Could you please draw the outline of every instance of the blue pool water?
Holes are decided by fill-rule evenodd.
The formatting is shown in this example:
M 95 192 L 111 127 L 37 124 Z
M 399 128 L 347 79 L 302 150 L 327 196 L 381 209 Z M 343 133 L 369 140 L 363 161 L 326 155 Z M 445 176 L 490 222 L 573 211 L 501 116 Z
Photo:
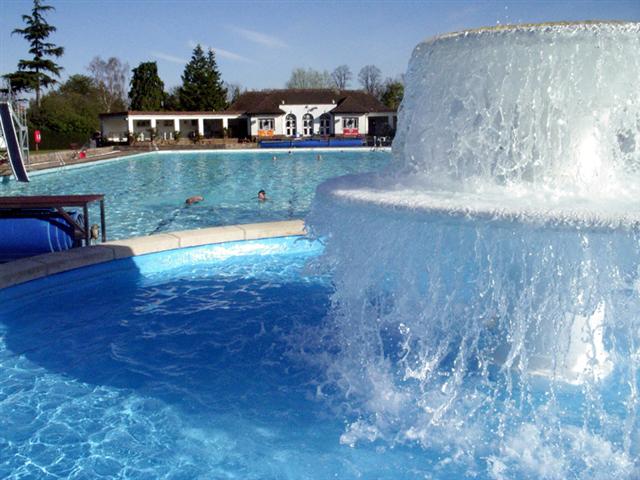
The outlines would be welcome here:
M 340 353 L 339 329 L 333 328 L 333 276 L 313 273 L 322 245 L 299 237 L 223 244 L 161 253 L 84 268 L 0 291 L 0 477 L 14 480 L 27 478 L 228 479 L 472 479 L 568 478 L 600 479 L 603 472 L 612 472 L 612 478 L 635 478 L 634 462 L 606 439 L 618 435 L 609 425 L 599 429 L 603 436 L 590 434 L 580 422 L 586 391 L 569 385 L 552 388 L 557 410 L 566 412 L 561 420 L 545 409 L 550 384 L 542 380 L 530 384 L 523 413 L 511 402 L 522 394 L 515 378 L 510 391 L 488 402 L 482 372 L 469 371 L 453 408 L 464 420 L 431 422 L 432 435 L 424 436 L 424 417 L 406 399 L 446 394 L 447 377 L 443 372 L 441 389 L 425 390 L 400 369 L 380 373 L 376 353 L 364 362 L 346 366 Z M 399 366 L 406 350 L 396 327 L 379 332 L 388 366 Z M 349 385 L 341 382 L 362 372 L 377 373 L 377 393 L 362 401 L 362 392 L 349 392 Z M 609 415 L 624 415 L 621 392 L 612 388 L 603 399 Z M 542 439 L 543 432 L 558 433 L 551 445 Z M 514 425 L 499 421 L 509 412 L 514 412 Z M 554 455 L 559 451 L 574 451 L 570 459 Z M 404 384 L 402 394 L 393 385 Z
M 296 337 L 321 323 L 328 311 L 331 287 L 327 278 L 304 275 L 303 264 L 322 250 L 319 245 L 305 240 L 285 239 L 226 244 L 158 254 L 74 271 L 0 292 L 3 308 L 0 317 L 0 478 L 109 478 L 148 479 L 240 478 L 244 479 L 417 478 L 428 462 L 418 449 L 372 445 L 352 448 L 340 442 L 345 423 L 318 395 L 320 373 L 298 358 Z
M 345 174 L 377 170 L 388 163 L 391 154 L 383 151 L 294 151 L 290 155 L 286 152 L 167 152 L 146 154 L 111 162 L 97 164 L 32 176 L 32 181 L 27 184 L 10 181 L 0 185 L 0 196 L 15 195 L 28 195 L 105 193 L 108 235 L 110 240 L 154 233 L 223 225 L 302 218 L 308 213 L 317 185 L 326 179 Z M 203 196 L 205 201 L 188 207 L 184 205 L 185 199 L 195 195 Z M 263 204 L 256 200 L 259 189 L 266 189 L 269 200 Z M 97 210 L 91 214 L 97 223 Z

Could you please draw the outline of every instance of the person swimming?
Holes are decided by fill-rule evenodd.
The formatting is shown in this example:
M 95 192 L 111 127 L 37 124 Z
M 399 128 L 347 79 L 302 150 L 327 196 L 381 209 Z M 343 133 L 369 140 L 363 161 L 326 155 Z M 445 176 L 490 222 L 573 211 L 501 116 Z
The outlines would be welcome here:
M 266 194 L 265 190 L 260 190 L 258 193 L 257 197 L 260 202 L 263 202 L 267 200 Z
M 193 196 L 186 199 L 185 202 L 186 205 L 191 205 L 202 201 L 205 199 L 201 196 L 197 195 L 195 196 Z

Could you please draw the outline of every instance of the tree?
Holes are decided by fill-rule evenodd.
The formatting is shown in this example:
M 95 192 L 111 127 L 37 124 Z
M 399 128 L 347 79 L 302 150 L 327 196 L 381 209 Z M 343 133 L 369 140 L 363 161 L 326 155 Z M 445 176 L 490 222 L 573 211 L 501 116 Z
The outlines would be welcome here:
M 382 103 L 391 109 L 396 110 L 399 106 L 403 98 L 404 92 L 404 86 L 402 82 L 398 80 L 387 79 L 384 86 L 380 99 Z
M 180 109 L 179 91 L 179 87 L 172 87 L 165 95 L 163 109 L 169 111 L 179 111 Z
M 374 65 L 365 65 L 360 71 L 358 75 L 358 79 L 364 90 L 368 93 L 374 95 L 378 95 L 381 89 L 381 83 L 382 75 L 380 69 Z
M 209 49 L 206 55 L 199 44 L 194 49 L 190 62 L 185 67 L 182 77 L 182 86 L 180 87 L 179 94 L 180 105 L 183 110 L 199 111 L 214 110 L 223 110 L 227 105 L 226 97 L 227 92 L 223 85 L 219 71 L 218 71 L 213 50 Z
M 37 128 L 42 131 L 42 148 L 69 148 L 70 143 L 84 144 L 99 127 L 99 120 L 98 116 L 102 109 L 101 92 L 91 77 L 83 75 L 72 75 L 68 80 L 60 85 L 58 89 L 50 91 L 41 97 L 41 106 L 37 107 L 34 99 L 28 111 L 28 118 L 29 128 L 33 129 Z
M 21 15 L 26 27 L 22 29 L 14 29 L 12 34 L 21 34 L 30 44 L 29 53 L 34 57 L 30 60 L 25 59 L 18 61 L 18 71 L 3 76 L 10 80 L 13 89 L 17 91 L 35 91 L 36 97 L 36 105 L 40 107 L 41 90 L 55 84 L 57 80 L 52 76 L 59 77 L 63 68 L 48 57 L 61 57 L 65 49 L 45 40 L 57 29 L 44 19 L 44 13 L 55 9 L 51 6 L 43 4 L 41 0 L 33 0 L 33 7 L 30 15 Z
M 306 69 L 302 68 L 297 68 L 292 71 L 290 78 L 286 84 L 286 88 L 295 89 L 326 88 L 330 88 L 332 85 L 331 75 L 326 71 L 321 72 L 310 68 Z
M 107 60 L 103 60 L 100 56 L 96 56 L 92 60 L 87 68 L 92 75 L 93 79 L 101 94 L 102 109 L 104 113 L 109 113 L 115 111 L 121 111 L 127 108 L 126 86 L 128 78 L 129 65 L 115 57 L 111 57 Z
M 352 78 L 352 73 L 350 69 L 347 65 L 340 65 L 332 72 L 331 76 L 336 88 L 340 90 L 344 90 L 347 86 Z
M 226 100 L 229 105 L 234 103 L 243 92 L 243 88 L 240 84 L 234 83 L 224 82 L 225 88 L 227 92 L 227 96 Z
M 131 110 L 159 110 L 162 108 L 164 99 L 164 85 L 158 74 L 156 62 L 143 62 L 137 67 L 133 69 L 133 75 L 130 83 L 131 87 L 129 92 L 130 106 Z

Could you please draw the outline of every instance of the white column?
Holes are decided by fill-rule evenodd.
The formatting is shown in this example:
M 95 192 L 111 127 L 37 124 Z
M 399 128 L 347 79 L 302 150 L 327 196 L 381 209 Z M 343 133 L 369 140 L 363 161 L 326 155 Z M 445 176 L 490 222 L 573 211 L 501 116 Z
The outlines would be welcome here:
M 393 114 L 389 114 L 391 115 L 388 115 L 388 123 L 391 128 L 395 129 L 396 126 L 394 125 L 393 120 Z
M 127 117 L 128 132 L 129 134 L 133 134 L 134 132 L 133 118 L 131 117 Z
M 197 119 L 198 125 L 198 133 L 201 137 L 204 136 L 204 120 L 203 118 L 199 118 Z
M 156 129 L 157 123 L 157 122 L 155 118 L 151 118 L 150 121 L 150 128 Z
M 173 119 L 174 125 L 174 132 L 176 131 L 180 131 L 180 120 L 179 118 L 175 118 Z
M 227 117 L 223 117 L 222 119 L 222 123 L 223 129 L 228 129 L 228 119 Z

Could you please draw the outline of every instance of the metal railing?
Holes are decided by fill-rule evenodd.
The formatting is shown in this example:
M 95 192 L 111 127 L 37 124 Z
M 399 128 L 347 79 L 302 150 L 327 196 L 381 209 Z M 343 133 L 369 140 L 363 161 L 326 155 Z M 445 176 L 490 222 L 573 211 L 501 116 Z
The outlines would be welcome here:
M 12 117 L 20 145 L 23 152 L 23 159 L 26 165 L 30 164 L 29 153 L 29 138 L 28 131 L 26 99 L 22 99 L 18 98 L 12 89 L 9 79 L 0 79 L 0 102 L 8 103 L 11 107 Z

